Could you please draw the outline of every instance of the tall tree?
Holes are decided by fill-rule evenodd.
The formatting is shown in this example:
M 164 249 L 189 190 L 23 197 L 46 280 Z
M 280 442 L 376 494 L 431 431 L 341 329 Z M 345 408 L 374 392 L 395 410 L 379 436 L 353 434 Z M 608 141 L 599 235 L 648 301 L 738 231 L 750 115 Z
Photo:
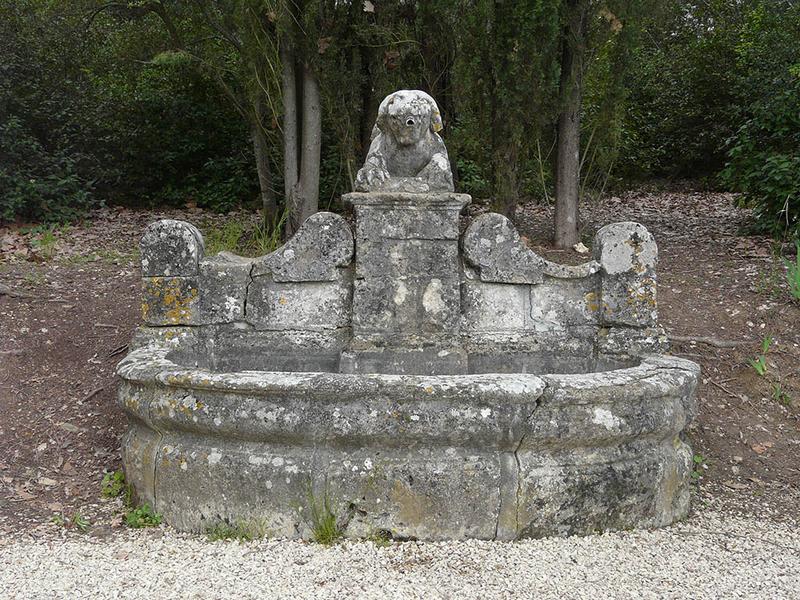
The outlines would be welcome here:
M 92 12 L 92 18 L 102 11 L 110 10 L 133 18 L 155 15 L 162 21 L 172 51 L 190 58 L 202 69 L 213 76 L 220 89 L 247 124 L 254 153 L 264 219 L 268 225 L 276 221 L 277 205 L 269 156 L 271 115 L 268 107 L 274 107 L 279 96 L 276 77 L 277 51 L 276 0 L 242 0 L 234 3 L 221 0 L 188 0 L 181 2 L 165 2 L 161 0 L 140 0 L 136 2 L 104 2 Z
M 458 47 L 457 70 L 458 85 L 464 97 L 460 104 L 475 117 L 471 118 L 473 130 L 469 132 L 488 150 L 484 159 L 491 165 L 491 177 L 494 209 L 512 218 L 519 199 L 520 174 L 533 145 L 550 119 L 559 35 L 559 0 L 475 0 L 466 4 L 462 11 L 465 32 Z
M 588 37 L 590 10 L 590 0 L 565 0 L 565 23 L 563 31 L 560 84 L 559 85 L 560 109 L 557 130 L 557 151 L 556 164 L 554 242 L 559 247 L 571 247 L 578 242 L 578 221 L 580 170 L 580 145 L 581 101 Z
M 557 146 L 555 170 L 555 191 L 554 240 L 556 246 L 566 248 L 574 246 L 579 240 L 579 207 L 581 192 L 582 167 L 586 164 L 581 141 L 581 121 L 584 110 L 583 103 L 587 73 L 602 66 L 610 73 L 600 91 L 602 112 L 615 113 L 624 100 L 622 73 L 627 65 L 627 57 L 635 45 L 637 25 L 645 14 L 657 4 L 652 0 L 564 0 L 562 8 L 563 17 L 559 90 L 559 113 L 557 123 Z M 599 138 L 608 144 L 611 137 L 609 129 L 613 129 L 614 124 L 596 119 L 594 125 L 602 125 L 604 129 Z
M 318 78 L 308 52 L 302 51 L 305 45 L 300 38 L 304 34 L 293 24 L 300 23 L 305 3 L 296 2 L 288 7 L 290 33 L 283 35 L 280 44 L 282 79 L 284 170 L 285 201 L 289 214 L 286 224 L 287 236 L 293 234 L 306 218 L 318 210 L 319 196 L 320 158 L 322 139 L 322 111 Z

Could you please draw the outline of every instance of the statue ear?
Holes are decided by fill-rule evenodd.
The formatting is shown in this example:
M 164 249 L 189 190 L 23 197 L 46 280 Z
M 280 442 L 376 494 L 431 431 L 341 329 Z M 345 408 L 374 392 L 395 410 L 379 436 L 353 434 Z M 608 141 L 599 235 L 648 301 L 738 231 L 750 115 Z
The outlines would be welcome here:
M 434 102 L 431 112 L 431 128 L 434 133 L 437 133 L 443 129 L 443 124 L 440 112 Z
M 371 135 L 371 139 L 373 139 L 377 136 L 379 132 L 385 131 L 386 119 L 388 116 L 388 109 L 395 94 L 394 93 L 385 97 L 379 106 L 378 113 Z
M 419 91 L 416 93 L 430 105 L 430 112 L 431 128 L 432 132 L 437 133 L 443 129 L 443 123 L 438 106 L 434 99 L 429 94 Z

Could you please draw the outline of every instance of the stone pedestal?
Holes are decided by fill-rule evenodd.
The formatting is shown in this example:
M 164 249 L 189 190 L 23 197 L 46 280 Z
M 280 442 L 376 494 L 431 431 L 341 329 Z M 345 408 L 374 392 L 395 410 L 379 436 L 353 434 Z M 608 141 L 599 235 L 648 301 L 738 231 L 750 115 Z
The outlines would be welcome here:
M 343 200 L 353 208 L 356 221 L 355 247 L 356 257 L 353 302 L 353 340 L 349 349 L 342 354 L 340 371 L 353 373 L 366 372 L 407 374 L 458 374 L 467 372 L 466 354 L 459 342 L 461 310 L 459 248 L 459 214 L 471 200 L 468 195 L 452 193 L 421 194 L 420 193 L 349 193 Z

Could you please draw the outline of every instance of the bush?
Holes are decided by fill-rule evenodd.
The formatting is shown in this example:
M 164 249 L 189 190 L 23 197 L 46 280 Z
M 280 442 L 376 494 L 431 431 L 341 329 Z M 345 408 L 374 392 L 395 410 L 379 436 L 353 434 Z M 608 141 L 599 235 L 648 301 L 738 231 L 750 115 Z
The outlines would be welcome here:
M 797 57 L 800 53 L 800 6 L 787 8 L 783 11 L 769 10 L 764 3 L 751 12 L 743 28 L 737 51 L 739 68 L 750 76 L 740 83 L 746 92 L 746 120 L 728 142 L 727 163 L 721 175 L 724 182 L 743 194 L 743 202 L 755 208 L 756 228 L 769 234 L 796 237 L 800 234 L 800 64 Z

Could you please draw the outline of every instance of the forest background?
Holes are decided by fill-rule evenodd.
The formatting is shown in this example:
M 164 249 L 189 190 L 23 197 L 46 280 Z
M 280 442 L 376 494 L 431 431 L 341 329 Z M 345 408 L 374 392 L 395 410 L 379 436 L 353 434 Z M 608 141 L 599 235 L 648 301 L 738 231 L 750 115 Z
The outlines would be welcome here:
M 423 89 L 438 100 L 457 188 L 511 217 L 519 203 L 534 201 L 556 204 L 555 240 L 560 245 L 573 245 L 580 231 L 559 230 L 558 217 L 594 201 L 613 189 L 687 178 L 706 188 L 737 191 L 741 202 L 754 208 L 753 228 L 790 241 L 800 233 L 800 3 L 795 0 L 519 0 L 140 0 L 127 2 L 32 0 L 0 0 L 0 223 L 62 223 L 105 203 L 135 207 L 196 206 L 222 212 L 242 207 L 262 210 L 264 230 L 289 235 L 306 215 L 317 210 L 338 210 L 366 153 L 379 101 L 394 89 Z

